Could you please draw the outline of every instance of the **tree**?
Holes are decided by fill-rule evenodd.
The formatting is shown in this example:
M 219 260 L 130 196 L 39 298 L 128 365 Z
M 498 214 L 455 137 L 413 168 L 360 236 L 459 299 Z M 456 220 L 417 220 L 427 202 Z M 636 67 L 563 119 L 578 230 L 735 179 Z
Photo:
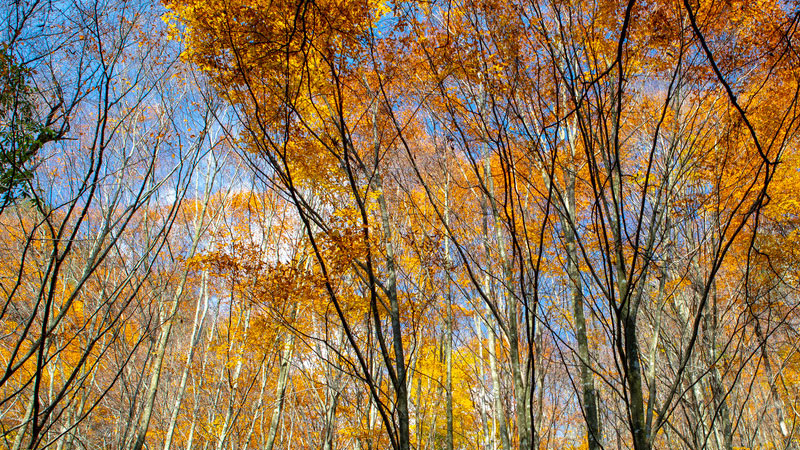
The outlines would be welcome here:
M 177 54 L 155 39 L 134 41 L 159 31 L 144 21 L 141 8 L 119 3 L 92 4 L 76 7 L 65 16 L 56 4 L 17 2 L 3 7 L 11 21 L 3 51 L 2 131 L 3 185 L 0 218 L 3 230 L 1 319 L 3 324 L 0 402 L 7 411 L 2 422 L 5 445 L 13 449 L 76 445 L 88 423 L 102 423 L 105 398 L 119 383 L 148 338 L 132 317 L 145 298 L 143 288 L 151 275 L 159 270 L 160 258 L 201 154 L 204 137 L 186 146 L 170 139 L 185 133 L 176 125 L 181 97 L 179 86 L 170 82 Z M 108 14 L 102 17 L 93 12 L 101 6 Z M 41 28 L 57 30 L 50 34 L 41 34 Z M 173 159 L 161 156 L 173 152 Z
M 0 280 L 0 432 L 7 448 L 313 449 L 355 449 L 714 448 L 797 447 L 797 293 L 796 289 L 798 66 L 794 43 L 798 14 L 788 2 L 665 2 L 468 0 L 442 2 L 177 0 L 158 3 L 9 3 L 3 60 Z

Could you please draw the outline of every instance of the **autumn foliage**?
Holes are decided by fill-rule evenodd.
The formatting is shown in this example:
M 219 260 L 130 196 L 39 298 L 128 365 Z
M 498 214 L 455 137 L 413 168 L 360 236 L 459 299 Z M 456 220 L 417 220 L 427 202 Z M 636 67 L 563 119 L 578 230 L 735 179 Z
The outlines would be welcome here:
M 791 449 L 800 446 L 798 312 L 800 193 L 800 58 L 795 45 L 800 8 L 793 2 L 753 1 L 470 0 L 395 2 L 380 0 L 177 0 L 92 2 L 12 2 L 2 7 L 11 19 L 0 52 L 0 173 L 5 174 L 0 218 L 0 447 L 11 449 L 393 449 Z

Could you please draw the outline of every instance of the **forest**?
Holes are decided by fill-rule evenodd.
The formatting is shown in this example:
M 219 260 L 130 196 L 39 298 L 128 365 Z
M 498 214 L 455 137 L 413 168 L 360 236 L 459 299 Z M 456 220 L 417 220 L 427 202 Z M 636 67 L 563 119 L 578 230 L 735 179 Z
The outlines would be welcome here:
M 781 0 L 8 0 L 0 8 L 5 18 L 0 49 L 0 450 L 505 450 L 800 449 L 800 128 L 800 1 Z

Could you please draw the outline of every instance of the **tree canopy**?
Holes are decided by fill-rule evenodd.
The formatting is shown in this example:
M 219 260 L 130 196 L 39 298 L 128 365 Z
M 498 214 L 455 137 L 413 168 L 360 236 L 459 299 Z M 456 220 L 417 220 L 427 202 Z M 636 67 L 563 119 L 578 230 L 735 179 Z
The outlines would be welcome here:
M 683 1 L 466 0 L 394 2 L 379 0 L 167 0 L 163 1 L 91 0 L 79 2 L 12 2 L 2 7 L 10 19 L 0 57 L 0 445 L 9 449 L 314 449 L 392 450 L 515 449 L 792 449 L 800 445 L 798 313 L 800 193 L 800 57 L 795 46 L 800 9 L 794 2 L 717 0 Z

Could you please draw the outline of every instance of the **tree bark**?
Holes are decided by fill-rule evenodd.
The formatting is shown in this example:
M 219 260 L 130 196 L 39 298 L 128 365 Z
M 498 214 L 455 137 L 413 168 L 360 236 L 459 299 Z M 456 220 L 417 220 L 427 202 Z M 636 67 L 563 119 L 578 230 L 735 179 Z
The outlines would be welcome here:
M 189 373 L 192 368 L 192 362 L 200 335 L 208 309 L 208 299 L 206 291 L 207 272 L 203 272 L 201 284 L 201 297 L 197 303 L 192 326 L 192 334 L 186 356 L 186 362 L 181 377 L 178 389 L 178 395 L 172 411 L 163 446 L 163 450 L 170 450 L 171 445 L 179 412 L 186 390 Z
M 285 338 L 284 345 L 281 353 L 278 379 L 276 389 L 277 404 L 273 410 L 270 422 L 267 438 L 264 449 L 269 450 L 273 449 L 285 401 L 285 397 L 287 385 L 288 375 L 294 344 L 294 334 L 288 334 Z M 297 310 L 294 307 L 291 314 L 293 319 Z
M 394 387 L 396 399 L 395 398 L 398 420 L 398 440 L 399 450 L 410 450 L 408 394 L 406 381 L 407 377 L 406 373 L 404 349 L 402 338 L 402 329 L 397 291 L 397 272 L 395 264 L 394 245 L 392 239 L 392 230 L 386 198 L 383 192 L 382 176 L 375 174 L 375 189 L 378 195 L 378 203 L 380 210 L 382 225 L 384 232 L 384 244 L 386 251 L 386 267 L 387 271 L 386 292 L 389 301 L 392 336 L 392 344 L 395 359 L 394 363 L 397 380 Z

